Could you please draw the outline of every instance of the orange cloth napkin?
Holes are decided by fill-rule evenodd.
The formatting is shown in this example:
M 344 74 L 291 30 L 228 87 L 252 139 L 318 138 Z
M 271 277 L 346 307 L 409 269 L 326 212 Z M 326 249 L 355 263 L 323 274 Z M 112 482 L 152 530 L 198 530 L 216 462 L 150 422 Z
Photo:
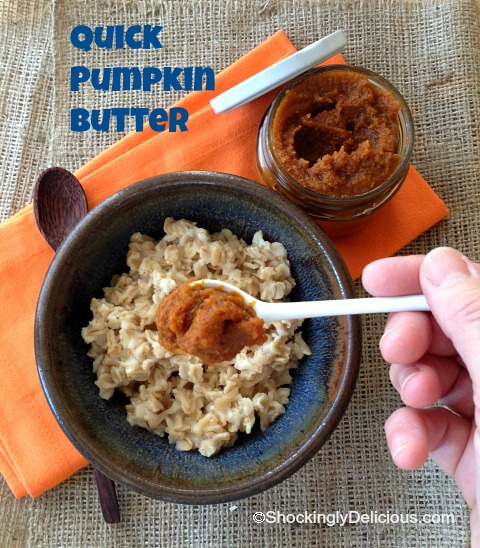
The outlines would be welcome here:
M 28 494 L 35 497 L 61 482 L 86 464 L 85 460 L 71 445 L 55 421 L 42 392 L 36 370 L 33 342 L 34 312 L 41 285 L 53 253 L 36 228 L 32 206 L 28 206 L 0 226 L 0 379 L 0 471 L 17 498 Z M 188 131 L 183 133 L 157 133 L 150 129 L 128 135 L 80 169 L 76 174 L 85 187 L 90 208 L 121 188 L 145 178 L 165 172 L 189 170 L 208 170 L 232 173 L 261 182 L 255 159 L 255 141 L 260 120 L 274 96 L 273 92 L 231 113 L 216 116 L 209 105 L 210 98 L 296 51 L 283 32 L 280 31 L 217 76 L 215 90 L 192 93 L 178 103 L 189 111 Z M 448 210 L 416 171 L 412 168 L 402 189 L 366 229 L 350 237 L 339 239 L 336 243 L 348 266 L 353 277 L 359 276 L 364 266 L 372 260 L 392 254 L 445 216 Z M 328 62 L 343 62 L 342 56 L 336 56 Z

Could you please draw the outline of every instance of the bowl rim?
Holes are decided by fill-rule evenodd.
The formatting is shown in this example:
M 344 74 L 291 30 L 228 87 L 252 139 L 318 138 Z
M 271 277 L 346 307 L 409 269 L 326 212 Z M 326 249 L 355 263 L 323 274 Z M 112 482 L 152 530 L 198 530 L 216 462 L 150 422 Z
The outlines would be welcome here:
M 77 240 L 85 236 L 100 218 L 107 212 L 134 198 L 151 193 L 162 187 L 178 187 L 196 186 L 224 188 L 226 183 L 236 189 L 240 188 L 252 198 L 259 197 L 274 203 L 277 208 L 295 219 L 296 224 L 308 233 L 322 250 L 345 298 L 355 296 L 354 285 L 343 259 L 329 238 L 316 222 L 295 204 L 282 195 L 259 183 L 239 176 L 213 171 L 182 171 L 153 176 L 130 185 L 116 192 L 94 207 L 73 229 L 58 249 L 48 269 L 40 291 L 35 314 L 34 341 L 37 369 L 41 385 L 49 406 L 58 424 L 72 444 L 87 461 L 107 476 L 144 495 L 175 503 L 194 504 L 213 504 L 234 501 L 263 492 L 291 476 L 311 459 L 327 441 L 337 426 L 347 408 L 354 390 L 360 365 L 362 343 L 361 322 L 359 316 L 346 316 L 351 335 L 345 349 L 345 367 L 336 386 L 336 393 L 321 423 L 308 439 L 285 459 L 279 459 L 272 468 L 222 486 L 220 490 L 214 486 L 210 488 L 184 488 L 158 483 L 161 476 L 155 481 L 111 465 L 104 457 L 92 450 L 88 443 L 88 435 L 76 429 L 68 412 L 61 412 L 63 399 L 55 390 L 54 376 L 48 362 L 48 341 L 44 340 L 42 317 L 47 309 L 50 296 L 54 291 L 54 283 Z

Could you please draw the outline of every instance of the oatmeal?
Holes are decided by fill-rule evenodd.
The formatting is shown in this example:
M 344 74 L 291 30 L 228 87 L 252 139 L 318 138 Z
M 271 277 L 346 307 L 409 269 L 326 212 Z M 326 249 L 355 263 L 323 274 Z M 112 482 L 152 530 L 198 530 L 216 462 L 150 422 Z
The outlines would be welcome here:
M 198 450 L 202 455 L 211 456 L 224 447 L 233 445 L 240 432 L 250 433 L 255 423 L 263 430 L 285 412 L 290 393 L 291 371 L 297 367 L 299 360 L 310 352 L 299 331 L 301 321 L 278 321 L 264 324 L 265 339 L 243 347 L 230 359 L 207 366 L 203 360 L 178 348 L 172 349 L 161 344 L 155 321 L 160 302 L 176 289 L 195 279 L 212 278 L 229 282 L 256 298 L 271 302 L 284 300 L 295 285 L 291 272 L 286 250 L 281 243 L 266 241 L 260 231 L 255 234 L 250 245 L 226 229 L 211 234 L 193 222 L 168 218 L 164 225 L 165 236 L 159 240 L 137 233 L 132 235 L 127 256 L 128 271 L 114 277 L 109 287 L 104 288 L 104 297 L 91 300 L 92 320 L 82 330 L 83 339 L 90 345 L 88 354 L 93 360 L 93 367 L 101 398 L 110 399 L 117 389 L 129 398 L 126 410 L 128 423 L 143 427 L 167 439 L 180 450 Z

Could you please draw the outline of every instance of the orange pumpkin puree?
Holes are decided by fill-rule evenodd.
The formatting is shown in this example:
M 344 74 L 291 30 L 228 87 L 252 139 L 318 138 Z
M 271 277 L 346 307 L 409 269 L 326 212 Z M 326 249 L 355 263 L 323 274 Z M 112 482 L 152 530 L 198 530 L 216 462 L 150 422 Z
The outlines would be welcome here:
M 334 71 L 309 75 L 287 92 L 277 109 L 273 123 L 273 147 L 280 162 L 293 179 L 306 188 L 320 194 L 340 197 L 356 195 L 369 191 L 382 183 L 393 173 L 400 160 L 397 150 L 399 129 L 398 122 L 399 103 L 389 91 L 382 90 L 371 84 L 366 77 L 344 71 Z
M 169 351 L 180 350 L 199 357 L 207 365 L 233 359 L 244 347 L 265 342 L 264 321 L 258 318 L 252 308 L 246 304 L 242 296 L 238 294 L 225 292 L 219 289 L 186 284 L 177 288 L 160 302 L 155 321 L 157 326 L 160 344 Z

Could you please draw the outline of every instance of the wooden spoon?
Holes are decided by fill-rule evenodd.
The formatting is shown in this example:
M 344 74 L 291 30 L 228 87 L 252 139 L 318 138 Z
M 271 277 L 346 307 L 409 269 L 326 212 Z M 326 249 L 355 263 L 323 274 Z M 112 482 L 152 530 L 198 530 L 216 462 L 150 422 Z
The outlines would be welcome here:
M 49 245 L 55 252 L 73 228 L 86 214 L 88 210 L 87 201 L 84 191 L 79 181 L 71 172 L 59 167 L 53 167 L 46 170 L 40 174 L 34 190 L 33 205 L 36 222 L 39 230 Z M 94 468 L 94 473 L 101 507 L 104 518 L 107 523 L 120 523 L 120 515 L 114 482 L 98 470 Z

